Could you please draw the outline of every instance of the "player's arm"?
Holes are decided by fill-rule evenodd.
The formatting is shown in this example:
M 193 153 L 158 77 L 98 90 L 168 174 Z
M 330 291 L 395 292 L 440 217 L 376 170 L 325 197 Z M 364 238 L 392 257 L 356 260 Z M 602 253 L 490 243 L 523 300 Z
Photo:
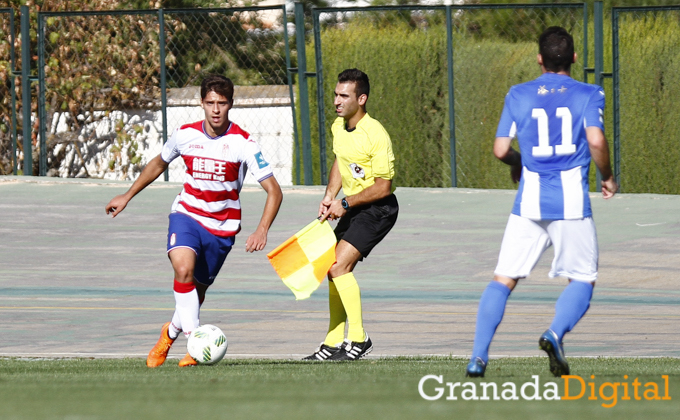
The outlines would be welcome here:
M 392 186 L 392 180 L 388 180 L 380 177 L 374 177 L 374 184 L 363 190 L 357 194 L 345 197 L 345 199 L 350 208 L 355 206 L 359 206 L 372 203 L 390 195 Z M 348 211 L 342 206 L 342 200 L 338 199 L 336 200 L 331 200 L 326 211 L 322 217 L 322 221 L 329 217 L 332 219 L 343 217 Z
M 168 165 L 161 157 L 160 154 L 148 163 L 139 176 L 128 190 L 126 193 L 114 197 L 105 207 L 106 214 L 111 214 L 114 218 L 123 210 L 131 199 L 137 194 L 150 184 L 167 169 Z
M 374 184 L 354 195 L 345 197 L 347 202 L 350 207 L 363 205 L 372 203 L 386 197 L 391 194 L 392 184 L 392 180 L 379 177 L 374 177 Z
M 323 198 L 319 206 L 319 212 L 318 217 L 321 217 L 321 220 L 324 220 L 330 216 L 327 212 L 331 204 L 339 192 L 342 186 L 342 180 L 338 165 L 337 159 L 333 163 L 329 176 L 329 181 Z
M 496 137 L 494 145 L 494 156 L 511 167 L 511 177 L 514 183 L 520 181 L 522 170 L 522 165 L 521 154 L 511 147 L 512 137 Z
M 602 183 L 601 187 L 603 196 L 606 199 L 613 197 L 618 190 L 618 186 L 614 178 L 611 166 L 609 148 L 603 131 L 598 127 L 586 127 L 586 135 L 592 158 L 600 173 L 602 178 Z
M 283 196 L 280 186 L 274 176 L 269 177 L 259 183 L 267 193 L 267 197 L 261 219 L 255 231 L 248 238 L 246 242 L 246 252 L 261 251 L 266 245 L 268 232 L 279 210 Z

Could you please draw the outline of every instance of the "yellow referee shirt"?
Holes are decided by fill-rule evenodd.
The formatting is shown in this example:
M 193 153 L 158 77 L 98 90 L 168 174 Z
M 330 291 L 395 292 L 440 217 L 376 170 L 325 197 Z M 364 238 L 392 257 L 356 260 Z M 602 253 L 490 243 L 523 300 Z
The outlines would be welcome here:
M 394 161 L 395 160 L 389 135 L 380 123 L 366 114 L 358 123 L 355 129 L 349 132 L 345 129 L 345 120 L 341 116 L 335 120 L 332 126 L 333 142 L 333 149 L 342 179 L 342 187 L 345 195 L 353 195 L 357 194 L 375 183 L 374 178 L 379 177 L 390 181 L 395 176 Z M 396 188 L 393 184 L 390 192 L 394 192 Z

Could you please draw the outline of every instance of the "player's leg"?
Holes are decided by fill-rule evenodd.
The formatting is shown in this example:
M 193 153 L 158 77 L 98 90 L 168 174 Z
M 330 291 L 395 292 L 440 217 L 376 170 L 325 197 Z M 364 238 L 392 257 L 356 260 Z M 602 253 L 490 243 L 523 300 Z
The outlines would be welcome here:
M 569 375 L 569 369 L 564 352 L 562 343 L 564 335 L 573 329 L 589 308 L 597 275 L 598 259 L 598 249 L 596 232 L 592 217 L 578 220 L 565 220 L 553 222 L 547 227 L 555 247 L 555 255 L 550 273 L 550 277 L 564 276 L 569 278 L 569 283 L 558 299 L 555 306 L 555 315 L 550 327 L 539 339 L 539 346 L 549 355 L 551 372 L 556 376 Z
M 503 318 L 507 300 L 511 292 L 517 284 L 517 280 L 528 276 L 542 254 L 551 244 L 548 234 L 540 223 L 514 215 L 510 215 L 503 238 L 497 266 L 495 270 L 494 280 L 489 283 L 481 296 L 477 316 L 474 343 L 470 362 L 467 367 L 466 376 L 475 377 L 483 377 L 488 361 L 489 348 L 496 331 Z
M 176 309 L 171 322 L 165 324 L 162 329 L 161 336 L 154 347 L 151 350 L 147 358 L 147 366 L 152 367 L 156 367 L 162 365 L 165 361 L 170 348 L 182 330 L 182 311 L 177 309 L 177 293 L 189 293 L 189 296 L 181 301 L 191 301 L 191 289 L 194 288 L 192 280 L 187 284 L 187 278 L 192 279 L 192 274 L 187 274 L 188 271 L 193 272 L 192 266 L 186 264 L 184 268 L 176 267 L 173 263 L 173 269 L 175 272 L 175 278 L 173 287 L 176 297 Z M 191 248 L 198 246 L 198 236 L 195 234 L 191 219 L 187 216 L 174 213 L 169 216 L 168 238 L 167 247 L 169 254 L 179 250 L 195 255 L 195 251 Z M 178 268 L 180 272 L 178 275 Z
M 329 279 L 333 281 L 340 297 L 347 317 L 347 338 L 341 346 L 340 350 L 329 357 L 329 360 L 358 360 L 372 351 L 372 342 L 364 330 L 360 289 L 352 271 L 363 255 L 351 244 L 341 239 L 336 248 L 336 256 L 337 262 L 331 268 L 329 272 Z
M 191 328 L 190 331 L 198 325 L 198 313 L 199 303 L 198 296 L 193 280 L 193 261 L 195 261 L 195 255 L 193 250 L 185 248 L 179 248 L 171 251 L 170 256 L 175 274 L 174 287 L 174 291 L 176 306 L 172 321 L 164 325 L 159 339 L 157 343 L 150 352 L 147 358 L 147 367 L 156 367 L 162 365 L 167 357 L 170 348 L 180 332 L 187 328 Z M 187 282 L 187 278 L 192 280 Z
M 341 345 L 344 341 L 347 316 L 343 303 L 335 283 L 329 273 L 328 277 L 329 297 L 329 310 L 330 316 L 329 325 L 326 337 L 313 354 L 303 358 L 303 360 L 318 361 L 328 360 L 333 355 L 339 351 Z M 336 249 L 336 261 L 337 259 L 337 247 Z
M 341 240 L 336 247 L 336 262 L 329 271 L 329 280 L 332 281 L 336 289 L 341 300 L 344 311 L 346 313 L 348 328 L 347 337 L 348 341 L 363 342 L 365 338 L 365 332 L 363 328 L 363 324 L 360 289 L 352 271 L 353 271 L 357 263 L 362 257 L 361 253 L 352 245 L 345 240 Z
M 303 360 L 318 361 L 325 361 L 340 350 L 340 345 L 344 342 L 347 314 L 344 307 L 339 293 L 337 287 L 330 274 L 328 276 L 329 298 L 329 325 L 325 339 L 311 355 L 303 358 Z M 352 218 L 357 212 L 350 212 L 338 222 L 334 232 L 338 241 L 344 236 L 345 232 L 349 229 Z M 337 245 L 336 247 L 336 262 L 337 260 Z
M 360 290 L 352 271 L 362 256 L 358 249 L 342 239 L 336 247 L 336 262 L 328 272 L 329 286 L 329 300 L 330 320 L 328 333 L 325 339 L 313 354 L 302 360 L 335 360 L 347 345 L 345 341 L 345 324 L 349 324 L 347 341 L 359 343 L 364 355 L 372 350 L 372 344 L 367 341 L 367 337 L 363 327 L 363 322 Z
M 327 334 L 324 340 L 311 355 L 303 358 L 302 360 L 317 361 L 324 361 L 340 350 L 340 346 L 343 342 L 345 337 L 345 331 L 347 315 L 341 300 L 340 295 L 329 274 L 328 288 L 329 286 L 329 307 L 330 319 Z
M 338 347 L 344 341 L 347 315 L 336 285 L 329 274 L 329 280 L 328 284 L 329 290 L 329 304 L 330 320 L 327 334 L 323 344 L 330 347 Z
M 484 376 L 485 369 L 488 362 L 489 347 L 498 326 L 501 322 L 503 318 L 507 299 L 519 280 L 504 276 L 495 275 L 493 280 L 487 286 L 481 296 L 478 309 L 473 349 L 470 362 L 466 371 L 466 376 L 475 377 Z
M 194 328 L 200 326 L 200 308 L 204 301 L 207 290 L 217 276 L 222 266 L 234 243 L 234 237 L 229 237 L 225 238 L 215 236 L 206 230 L 201 226 L 197 226 L 197 232 L 200 237 L 200 250 L 196 256 L 193 271 L 193 283 L 198 305 L 195 312 L 195 317 L 196 323 Z M 179 362 L 179 367 L 195 366 L 198 363 L 187 353 Z
M 349 225 L 345 232 L 341 235 L 336 234 L 339 240 L 336 250 L 336 264 L 329 270 L 329 277 L 333 280 L 340 296 L 347 315 L 347 321 L 348 327 L 347 338 L 340 351 L 330 357 L 329 360 L 358 360 L 372 351 L 373 347 L 372 342 L 363 327 L 362 307 L 359 287 L 353 272 L 357 262 L 367 257 L 375 246 L 382 241 L 394 226 L 398 217 L 399 206 L 396 198 L 393 194 L 371 204 L 350 209 Z M 338 226 L 343 223 L 342 218 Z
M 180 321 L 182 331 L 187 338 L 199 324 L 199 310 L 200 306 L 198 294 L 194 280 L 194 269 L 196 261 L 196 254 L 193 249 L 185 248 L 174 248 L 169 254 L 175 275 L 174 284 L 175 310 Z

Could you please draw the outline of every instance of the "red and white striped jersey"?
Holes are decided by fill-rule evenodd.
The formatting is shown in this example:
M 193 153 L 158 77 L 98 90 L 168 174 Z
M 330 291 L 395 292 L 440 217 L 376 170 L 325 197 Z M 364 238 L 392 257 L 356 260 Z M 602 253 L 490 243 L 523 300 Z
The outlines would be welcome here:
M 161 157 L 167 164 L 181 155 L 186 166 L 186 172 L 183 189 L 172 204 L 172 211 L 186 214 L 194 219 L 216 236 L 225 237 L 233 236 L 240 231 L 241 211 L 239 195 L 247 169 L 260 183 L 273 175 L 271 166 L 263 157 L 259 146 L 254 140 L 250 139 L 250 135 L 232 122 L 224 135 L 212 138 L 205 132 L 203 120 L 194 123 L 183 125 L 174 132 L 162 149 Z

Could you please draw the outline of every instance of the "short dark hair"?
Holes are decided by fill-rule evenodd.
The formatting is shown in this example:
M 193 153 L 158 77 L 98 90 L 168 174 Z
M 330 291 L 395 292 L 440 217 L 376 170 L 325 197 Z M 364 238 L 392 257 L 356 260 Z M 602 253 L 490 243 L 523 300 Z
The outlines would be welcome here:
M 369 79 L 366 73 L 360 70 L 355 68 L 351 69 L 347 69 L 341 72 L 338 76 L 338 82 L 340 83 L 355 82 L 355 92 L 357 97 L 364 95 L 369 96 L 370 90 L 370 86 Z
M 224 97 L 231 102 L 233 101 L 234 85 L 230 79 L 224 76 L 212 74 L 214 75 L 209 75 L 202 80 L 200 93 L 201 95 L 201 100 L 204 100 L 208 93 L 212 91 Z
M 554 26 L 546 29 L 539 37 L 539 52 L 541 55 L 545 69 L 552 72 L 569 71 L 574 58 L 574 44 L 572 36 L 563 27 Z

